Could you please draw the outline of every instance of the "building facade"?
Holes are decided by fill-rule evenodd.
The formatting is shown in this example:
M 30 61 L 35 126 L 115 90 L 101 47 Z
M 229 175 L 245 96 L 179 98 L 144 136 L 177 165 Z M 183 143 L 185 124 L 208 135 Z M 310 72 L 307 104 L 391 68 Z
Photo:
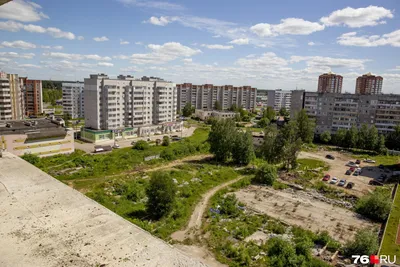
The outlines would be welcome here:
M 0 120 L 19 120 L 23 118 L 23 109 L 24 105 L 22 87 L 21 89 L 20 79 L 17 74 L 8 74 L 0 71 Z
M 240 106 L 248 110 L 254 109 L 256 105 L 256 101 L 257 89 L 249 86 L 235 87 L 231 85 L 217 86 L 210 84 L 198 85 L 194 85 L 190 83 L 177 84 L 178 98 L 178 103 L 177 108 L 181 111 L 187 103 L 191 103 L 196 109 L 202 109 L 211 110 L 216 108 L 215 105 L 217 100 L 223 109 L 229 109 L 233 105 Z
M 25 114 L 28 116 L 34 115 L 35 116 L 43 113 L 43 102 L 42 85 L 42 81 L 40 80 L 30 80 L 25 78 L 23 80 L 25 91 L 24 95 L 25 109 Z
M 372 75 L 371 73 L 367 73 L 367 74 L 361 76 L 357 78 L 356 83 L 355 93 L 357 94 L 366 95 L 372 95 L 381 94 L 382 92 L 383 77 L 379 76 Z
M 378 129 L 379 133 L 385 134 L 392 131 L 396 124 L 400 124 L 400 95 L 368 95 L 346 94 L 337 94 L 310 92 L 305 92 L 304 97 L 304 107 L 309 117 L 315 119 L 316 123 L 316 134 L 320 134 L 327 130 L 333 133 L 340 129 L 349 129 L 353 126 L 359 128 L 364 124 L 373 125 Z
M 130 76 L 124 76 L 120 75 L 117 79 L 110 79 L 106 74 L 100 74 L 96 75 L 91 75 L 84 83 L 84 95 L 85 103 L 84 107 L 85 127 L 82 131 L 81 136 L 89 141 L 103 141 L 109 140 L 113 138 L 125 138 L 150 135 L 178 131 L 182 131 L 182 124 L 176 122 L 177 102 L 177 92 L 175 83 L 165 81 L 161 79 L 152 77 L 144 77 L 141 79 L 135 79 Z M 100 135 L 96 131 L 101 131 L 105 133 Z M 97 136 L 94 140 L 92 136 Z
M 70 115 L 72 119 L 79 118 L 83 118 L 84 116 L 84 95 L 83 91 L 84 87 L 84 83 L 78 82 L 74 83 L 62 83 L 62 92 L 63 96 L 62 97 L 63 113 L 65 114 L 66 113 Z
M 210 110 L 196 109 L 195 112 L 195 116 L 204 121 L 211 117 L 218 119 L 222 119 L 235 118 L 235 117 L 237 113 L 235 112 L 230 111 L 226 111 Z
M 265 90 L 259 89 L 257 90 L 256 99 L 256 103 L 257 107 L 266 107 L 268 104 L 268 92 L 271 90 Z
M 343 77 L 340 75 L 335 74 L 331 72 L 327 73 L 325 73 L 319 76 L 318 85 L 317 91 L 321 93 L 341 93 L 342 89 Z
M 288 90 L 277 89 L 275 90 L 268 90 L 267 97 L 267 105 L 265 106 L 272 107 L 273 107 L 276 112 L 278 112 L 281 108 L 285 108 L 290 111 L 291 103 L 292 98 L 291 100 L 292 91 Z

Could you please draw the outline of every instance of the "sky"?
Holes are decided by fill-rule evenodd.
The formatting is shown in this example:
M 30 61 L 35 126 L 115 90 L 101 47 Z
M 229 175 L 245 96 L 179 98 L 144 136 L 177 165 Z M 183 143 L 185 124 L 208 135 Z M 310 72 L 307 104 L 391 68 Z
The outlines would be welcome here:
M 0 7 L 0 70 L 34 79 L 77 80 L 82 81 L 91 74 L 105 73 L 112 77 L 122 74 L 129 74 L 136 77 L 147 76 L 157 76 L 177 83 L 210 84 L 221 85 L 228 84 L 237 86 L 248 85 L 261 89 L 304 89 L 316 92 L 319 74 L 331 71 L 343 76 L 343 91 L 354 93 L 356 77 L 369 72 L 383 77 L 383 93 L 400 93 L 400 1 L 394 0 L 371 1 L 367 0 L 337 1 L 306 0 L 302 1 L 228 0 L 177 1 L 115 0 L 35 0 L 31 1 L 15 0 Z

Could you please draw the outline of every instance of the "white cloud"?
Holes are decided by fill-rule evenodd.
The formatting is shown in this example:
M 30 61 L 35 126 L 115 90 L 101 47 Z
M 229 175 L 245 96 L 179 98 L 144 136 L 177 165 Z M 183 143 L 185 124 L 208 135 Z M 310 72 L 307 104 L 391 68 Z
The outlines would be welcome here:
M 36 48 L 36 45 L 32 43 L 27 42 L 20 40 L 16 41 L 10 42 L 5 41 L 1 43 L 2 46 L 12 48 L 27 49 L 32 49 Z
M 400 71 L 400 66 L 396 66 L 395 68 L 391 69 L 388 70 L 390 71 Z
M 127 45 L 131 43 L 127 41 L 125 41 L 122 39 L 120 39 L 120 44 L 123 45 Z
M 203 44 L 200 46 L 210 49 L 224 50 L 228 50 L 233 48 L 233 46 L 224 45 L 216 44 L 208 45 L 210 44 Z
M 43 49 L 47 49 L 62 50 L 63 48 L 63 46 L 43 46 L 42 44 L 41 48 Z
M 135 45 L 143 45 L 143 43 L 141 42 L 135 42 Z
M 81 60 L 86 59 L 100 61 L 109 61 L 112 59 L 109 57 L 102 57 L 98 55 L 90 55 L 72 54 L 56 52 L 46 52 L 42 54 L 42 55 L 49 58 L 59 58 L 69 60 Z
M 113 63 L 105 62 L 100 62 L 99 61 L 98 66 L 113 67 L 115 65 Z
M 65 32 L 57 28 L 51 27 L 45 28 L 41 26 L 30 24 L 26 25 L 26 24 L 19 23 L 11 21 L 6 21 L 4 22 L 0 22 L 0 30 L 5 30 L 13 32 L 17 32 L 21 30 L 24 30 L 33 33 L 45 33 L 50 35 L 54 37 L 55 38 L 63 38 L 71 40 L 75 39 L 75 35 L 73 33 L 69 32 Z
M 274 66 L 284 66 L 288 64 L 287 60 L 284 59 L 277 56 L 274 52 L 268 52 L 263 54 L 259 57 L 252 56 L 238 59 L 235 64 L 236 64 L 242 67 L 250 69 L 257 69 Z
M 39 69 L 42 67 L 37 65 L 31 64 L 21 64 L 17 66 L 20 66 L 18 67 L 27 68 L 35 68 Z
M 41 6 L 35 3 L 27 1 L 21 0 L 15 0 L 1 6 L 0 9 L 0 18 L 2 19 L 19 20 L 17 21 L 27 22 L 38 21 L 44 18 L 48 19 L 49 17 L 43 13 L 38 10 L 41 9 Z
M 79 41 L 84 40 L 84 37 L 83 36 L 79 36 L 78 35 L 77 40 L 81 40 Z
M 144 22 L 144 23 L 148 23 L 159 26 L 165 26 L 170 23 L 176 20 L 175 19 L 174 17 L 168 17 L 162 16 L 159 18 L 152 16 L 149 20 L 145 21 Z
M 114 59 L 122 59 L 123 60 L 130 59 L 130 56 L 122 55 L 116 55 L 118 56 L 113 56 Z
M 323 17 L 319 20 L 323 23 L 328 26 L 336 26 L 345 25 L 352 28 L 357 28 L 365 26 L 373 26 L 387 23 L 382 19 L 389 18 L 393 18 L 394 16 L 391 10 L 381 7 L 371 5 L 365 8 L 355 8 L 347 7 L 343 9 L 334 11 L 327 17 Z
M 308 42 L 308 45 L 311 46 L 317 45 L 315 43 L 311 41 L 312 42 Z
M 164 10 L 182 10 L 185 8 L 184 7 L 178 4 L 162 1 L 157 1 L 139 0 L 119 0 L 119 2 L 129 5 L 147 8 L 152 8 Z
M 238 38 L 240 39 L 236 39 L 229 42 L 231 44 L 242 45 L 249 44 L 249 39 L 247 38 Z
M 130 72 L 128 73 L 134 72 L 138 72 L 143 71 L 135 66 L 129 66 L 131 67 L 120 68 L 120 71 L 125 72 Z
M 76 71 L 97 72 L 93 67 L 95 67 L 95 65 L 86 63 L 74 62 L 66 60 L 62 60 L 58 62 L 46 61 L 40 61 L 43 67 L 51 69 L 58 71 L 62 71 L 69 70 Z
M 103 37 L 94 37 L 93 39 L 94 41 L 99 42 L 109 41 L 109 39 L 105 36 L 101 36 Z
M 305 61 L 307 65 L 310 69 L 320 69 L 324 71 L 328 70 L 328 71 L 332 68 L 348 68 L 359 69 L 363 70 L 365 67 L 365 63 L 372 60 L 366 59 L 356 59 L 340 58 L 336 58 L 316 56 L 291 56 L 290 61 L 292 63 L 296 63 L 300 62 Z
M 287 19 L 282 19 L 280 24 L 271 24 L 263 23 L 257 24 L 251 27 L 250 30 L 257 35 L 261 37 L 273 36 L 284 35 L 308 35 L 314 32 L 320 31 L 324 30 L 325 26 L 320 24 L 317 22 L 312 22 L 304 20 L 300 18 L 285 18 Z
M 0 56 L 2 57 L 11 58 L 20 58 L 27 59 L 31 59 L 36 55 L 33 53 L 27 53 L 21 54 L 14 52 L 0 52 Z
M 343 34 L 337 38 L 337 42 L 341 45 L 350 46 L 355 46 L 372 47 L 389 45 L 395 47 L 400 47 L 400 30 L 397 30 L 390 33 L 381 35 L 373 35 L 367 36 L 369 35 L 357 36 L 357 32 L 351 32 Z
M 222 36 L 220 35 L 214 35 L 211 37 L 216 38 L 220 38 Z
M 184 63 L 192 63 L 193 62 L 192 58 L 186 58 L 182 60 Z

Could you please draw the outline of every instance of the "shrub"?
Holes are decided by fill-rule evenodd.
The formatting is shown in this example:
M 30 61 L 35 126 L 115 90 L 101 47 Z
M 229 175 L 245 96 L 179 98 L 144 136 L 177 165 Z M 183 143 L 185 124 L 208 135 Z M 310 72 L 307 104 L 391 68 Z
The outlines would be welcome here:
M 220 208 L 221 214 L 224 214 L 230 216 L 235 217 L 239 215 L 240 211 L 237 207 L 238 201 L 235 195 L 234 194 L 230 194 L 223 198 L 221 203 L 220 204 Z
M 260 184 L 273 185 L 273 184 L 277 177 L 277 171 L 275 167 L 275 166 L 267 164 L 266 164 L 262 166 L 256 171 L 256 174 L 254 178 L 253 177 L 253 181 Z
M 391 203 L 390 192 L 384 189 L 378 188 L 373 192 L 367 195 L 360 198 L 356 204 L 356 212 L 357 212 L 373 220 L 382 222 L 386 220 L 390 212 L 391 207 Z
M 349 241 L 345 246 L 343 251 L 345 255 L 350 257 L 352 255 L 371 255 L 376 253 L 379 247 L 377 234 L 372 231 L 368 229 L 362 229 L 358 230 L 355 236 L 353 241 Z
M 163 150 L 160 155 L 160 157 L 166 160 L 170 161 L 176 159 L 176 157 L 173 150 L 168 148 L 164 150 Z
M 169 136 L 164 136 L 162 141 L 162 145 L 165 146 L 169 146 L 170 142 L 170 140 Z
M 167 173 L 163 172 L 154 172 L 150 180 L 149 186 L 146 191 L 147 197 L 148 197 L 147 208 L 148 213 L 152 215 L 156 218 L 160 218 L 168 214 L 172 209 L 175 201 L 176 195 L 176 187 L 171 177 Z
M 21 158 L 30 163 L 33 165 L 39 164 L 40 160 L 39 156 L 38 156 L 34 154 L 29 153 L 25 153 Z
M 149 144 L 145 141 L 144 140 L 140 140 L 136 142 L 133 148 L 137 150 L 145 150 L 149 148 Z

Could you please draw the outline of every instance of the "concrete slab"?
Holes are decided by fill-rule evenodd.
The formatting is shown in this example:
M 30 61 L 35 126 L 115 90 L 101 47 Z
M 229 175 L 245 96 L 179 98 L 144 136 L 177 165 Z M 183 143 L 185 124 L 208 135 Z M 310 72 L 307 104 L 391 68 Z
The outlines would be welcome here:
M 157 238 L 73 189 L 67 186 L 18 157 L 8 153 L 4 153 L 0 161 L 0 266 L 39 266 L 43 267 L 78 266 L 200 266 L 206 266 L 186 256 L 177 249 Z

